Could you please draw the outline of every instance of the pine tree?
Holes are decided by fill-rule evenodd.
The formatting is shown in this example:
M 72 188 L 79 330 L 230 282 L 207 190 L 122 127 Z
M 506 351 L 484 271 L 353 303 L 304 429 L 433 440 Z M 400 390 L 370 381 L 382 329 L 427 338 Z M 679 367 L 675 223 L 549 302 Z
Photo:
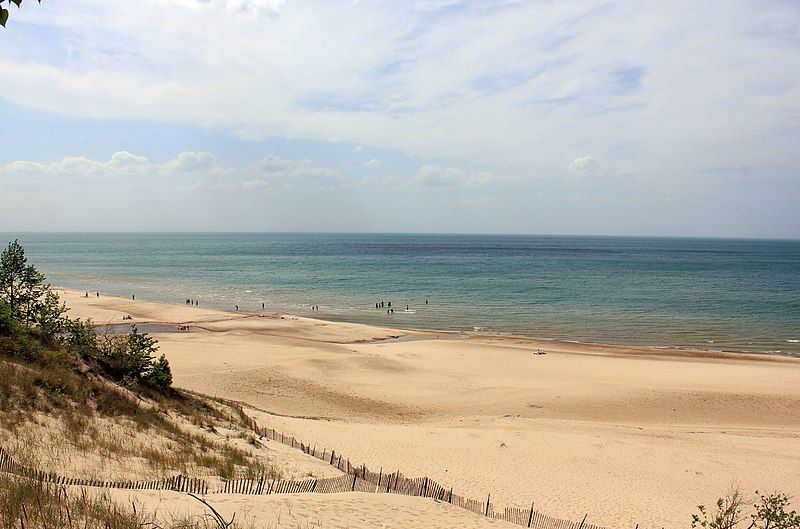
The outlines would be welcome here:
M 23 246 L 16 240 L 9 244 L 0 256 L 0 300 L 8 306 L 11 318 L 28 327 L 37 327 L 45 335 L 52 338 L 63 329 L 64 320 L 63 315 L 66 311 L 64 304 L 59 302 L 58 296 L 50 290 L 50 285 L 44 283 L 46 277 L 32 265 L 28 264 Z

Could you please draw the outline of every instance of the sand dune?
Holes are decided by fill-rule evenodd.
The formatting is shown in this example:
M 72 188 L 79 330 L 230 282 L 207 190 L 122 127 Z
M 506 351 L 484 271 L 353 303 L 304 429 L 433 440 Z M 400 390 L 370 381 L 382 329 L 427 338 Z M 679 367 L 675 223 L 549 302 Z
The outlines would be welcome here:
M 192 332 L 158 334 L 161 347 L 173 366 L 176 386 L 243 401 L 263 410 L 256 415 L 261 422 L 318 445 L 326 445 L 372 467 L 430 476 L 464 494 L 480 498 L 491 492 L 497 505 L 527 506 L 534 499 L 542 513 L 579 520 L 587 512 L 591 523 L 609 526 L 671 527 L 688 524 L 694 504 L 711 502 L 735 481 L 745 490 L 779 490 L 800 495 L 800 360 L 786 358 L 679 350 L 655 350 L 524 339 L 413 332 L 274 315 L 248 315 L 195 307 L 111 298 L 87 298 L 71 291 L 65 296 L 73 316 L 92 317 L 97 323 L 120 322 L 123 314 L 134 316 L 133 322 L 193 323 Z M 386 340 L 396 335 L 411 336 L 411 340 Z
M 231 494 L 216 494 L 207 498 L 214 508 L 228 521 L 236 513 L 236 519 L 255 523 L 260 527 L 280 529 L 312 528 L 329 529 L 357 529 L 396 528 L 445 529 L 460 528 L 471 529 L 512 528 L 517 526 L 501 521 L 489 519 L 433 500 L 393 494 L 356 493 L 251 496 Z M 139 509 L 143 508 L 149 512 L 156 511 L 162 520 L 183 516 L 201 516 L 210 511 L 198 502 L 182 494 L 168 491 L 141 491 L 111 490 L 111 497 L 128 506 L 133 500 Z

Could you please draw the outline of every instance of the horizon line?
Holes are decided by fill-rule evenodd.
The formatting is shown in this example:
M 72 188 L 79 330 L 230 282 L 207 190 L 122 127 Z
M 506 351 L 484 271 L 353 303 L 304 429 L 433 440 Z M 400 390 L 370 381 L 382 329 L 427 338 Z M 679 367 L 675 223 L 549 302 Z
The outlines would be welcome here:
M 686 239 L 709 240 L 773 241 L 800 242 L 800 237 L 725 236 L 717 235 L 642 235 L 620 234 L 591 234 L 569 233 L 564 234 L 550 233 L 492 232 L 427 232 L 379 231 L 328 231 L 282 230 L 278 231 L 262 230 L 129 230 L 109 231 L 87 230 L 30 230 L 8 231 L 2 230 L 0 234 L 88 234 L 121 235 L 149 234 L 158 235 L 181 234 L 205 234 L 214 235 L 218 234 L 285 235 L 387 235 L 410 236 L 468 236 L 479 237 L 483 236 L 526 237 L 541 237 L 554 238 L 558 237 L 579 238 L 616 238 L 639 239 Z

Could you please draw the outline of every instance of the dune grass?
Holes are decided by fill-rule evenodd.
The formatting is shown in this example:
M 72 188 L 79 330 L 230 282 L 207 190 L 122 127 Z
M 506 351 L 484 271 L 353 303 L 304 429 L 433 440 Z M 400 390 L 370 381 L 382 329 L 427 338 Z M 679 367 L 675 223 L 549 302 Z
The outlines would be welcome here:
M 237 446 L 222 436 L 216 436 L 218 429 L 240 430 L 239 436 L 246 438 L 244 418 L 236 410 L 194 394 L 186 393 L 171 388 L 159 391 L 144 387 L 135 392 L 107 379 L 91 362 L 70 354 L 57 344 L 47 344 L 35 336 L 23 334 L 0 336 L 0 429 L 19 436 L 36 413 L 55 420 L 61 426 L 63 441 L 80 453 L 91 453 L 110 458 L 139 457 L 156 476 L 163 477 L 177 473 L 188 474 L 197 471 L 226 478 L 266 475 L 273 479 L 281 476 L 279 470 L 268 462 Z M 96 419 L 119 426 L 119 430 L 131 433 L 138 432 L 155 441 L 144 445 L 130 442 L 132 435 L 113 435 Z M 195 431 L 187 430 L 186 425 L 196 426 Z
M 211 529 L 256 529 L 255 524 L 238 522 L 234 519 L 229 521 L 219 520 L 211 513 L 189 516 L 158 516 L 154 513 L 137 508 L 135 503 L 123 505 L 114 501 L 106 492 L 81 489 L 69 489 L 18 477 L 8 479 L 0 479 L 0 529 Z

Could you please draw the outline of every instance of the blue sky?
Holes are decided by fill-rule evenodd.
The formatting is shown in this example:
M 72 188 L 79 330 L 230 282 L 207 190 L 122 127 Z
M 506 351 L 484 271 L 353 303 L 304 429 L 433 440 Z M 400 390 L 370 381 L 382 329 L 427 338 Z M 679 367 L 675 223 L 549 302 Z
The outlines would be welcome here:
M 7 29 L 2 30 L 0 129 L 5 145 L 0 151 L 0 231 L 45 230 L 208 230 L 458 232 L 774 237 L 800 238 L 800 5 L 795 2 L 599 2 L 447 1 L 149 0 L 134 3 L 97 0 L 57 0 L 13 9 Z

